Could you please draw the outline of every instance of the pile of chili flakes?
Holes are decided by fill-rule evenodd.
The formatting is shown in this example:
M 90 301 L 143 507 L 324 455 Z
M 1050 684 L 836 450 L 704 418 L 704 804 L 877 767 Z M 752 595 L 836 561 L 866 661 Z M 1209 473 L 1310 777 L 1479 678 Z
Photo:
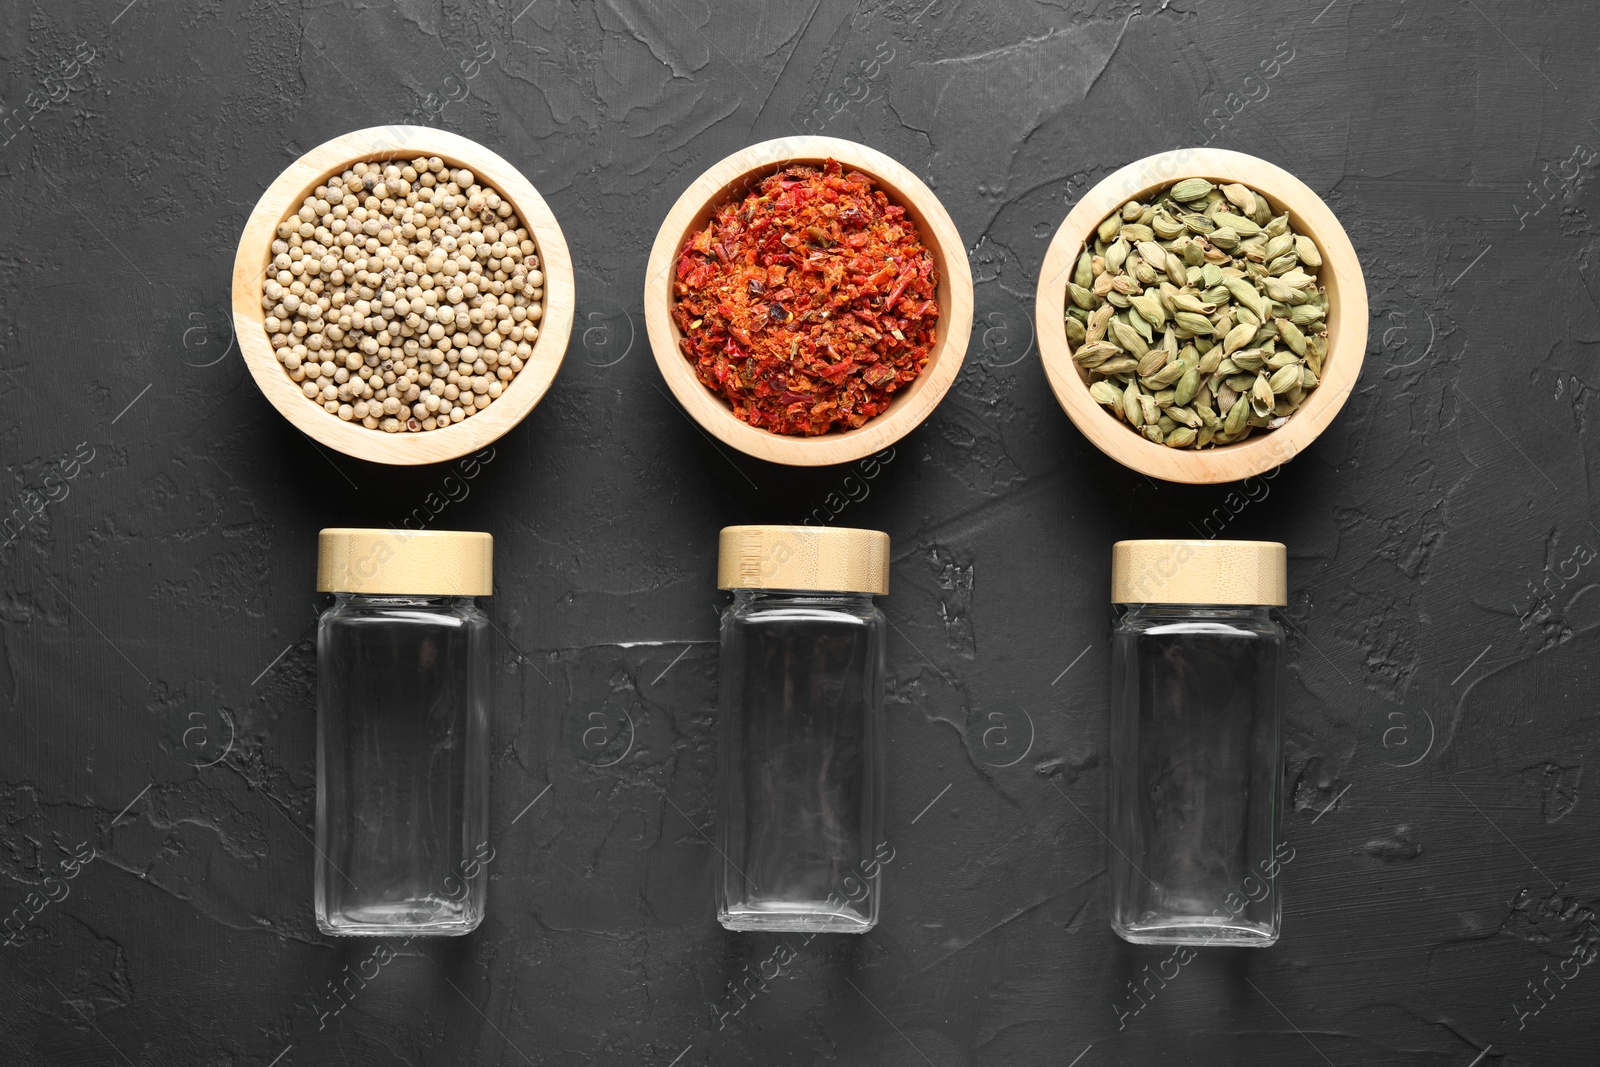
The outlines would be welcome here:
M 673 316 L 683 336 L 681 347 L 704 385 L 729 401 L 737 417 L 753 426 L 788 435 L 818 435 L 862 425 L 888 408 L 895 392 L 918 378 L 933 347 L 939 310 L 935 295 L 939 275 L 913 221 L 861 172 L 842 173 L 840 163 L 829 158 L 822 168 L 797 164 L 762 180 L 753 195 L 720 205 L 706 227 L 687 241 L 677 263 Z

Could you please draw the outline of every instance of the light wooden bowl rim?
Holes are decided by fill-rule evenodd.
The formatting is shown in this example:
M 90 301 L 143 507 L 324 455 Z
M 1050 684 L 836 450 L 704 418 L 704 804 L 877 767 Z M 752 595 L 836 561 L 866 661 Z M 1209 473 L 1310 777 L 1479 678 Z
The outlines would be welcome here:
M 1295 176 L 1265 160 L 1230 150 L 1196 147 L 1155 154 L 1121 168 L 1092 188 L 1067 215 L 1047 250 L 1037 290 L 1035 323 L 1041 359 L 1055 397 L 1079 430 L 1105 454 L 1135 471 L 1171 482 L 1201 484 L 1231 482 L 1258 475 L 1285 463 L 1307 447 L 1338 414 L 1357 382 L 1365 354 L 1369 315 L 1366 288 L 1358 257 L 1343 227 L 1321 198 Z M 1168 448 L 1145 439 L 1091 398 L 1086 375 L 1073 361 L 1065 330 L 1066 287 L 1080 251 L 1102 221 L 1129 199 L 1144 199 L 1151 191 L 1187 177 L 1203 177 L 1216 183 L 1239 182 L 1264 195 L 1277 213 L 1288 212 L 1292 227 L 1313 239 L 1325 261 L 1317 276 L 1329 297 L 1329 347 L 1320 384 L 1282 427 L 1235 444 L 1200 450 Z
M 897 442 L 927 419 L 952 385 L 964 360 L 972 323 L 973 287 L 964 244 L 951 218 L 936 196 L 912 171 L 884 153 L 856 142 L 823 136 L 790 136 L 762 142 L 734 152 L 708 169 L 683 192 L 660 226 L 648 262 L 643 299 L 647 330 L 658 368 L 677 400 L 701 427 L 728 446 L 760 459 L 793 466 L 818 466 L 846 463 L 877 453 Z M 748 425 L 735 416 L 729 404 L 702 384 L 678 344 L 681 335 L 671 317 L 671 284 L 683 242 L 739 184 L 795 163 L 821 164 L 829 158 L 867 175 L 914 220 L 939 272 L 940 319 L 928 361 L 915 383 L 896 395 L 889 409 L 856 429 L 811 437 L 781 435 Z
M 416 465 L 448 461 L 482 449 L 516 426 L 546 394 L 565 355 L 574 317 L 575 293 L 571 258 L 562 230 L 543 197 L 513 165 L 491 150 L 457 134 L 428 127 L 399 125 L 355 130 L 315 146 L 284 170 L 262 194 L 244 227 L 234 265 L 232 291 L 234 326 L 242 355 L 258 387 L 278 411 L 307 436 L 342 453 L 379 464 Z M 386 433 L 343 421 L 306 397 L 277 360 L 265 329 L 261 293 L 276 227 L 318 184 L 357 161 L 381 159 L 408 161 L 419 156 L 438 156 L 454 168 L 466 167 L 509 201 L 534 240 L 546 280 L 543 314 L 531 356 L 500 398 L 462 423 L 419 433 Z

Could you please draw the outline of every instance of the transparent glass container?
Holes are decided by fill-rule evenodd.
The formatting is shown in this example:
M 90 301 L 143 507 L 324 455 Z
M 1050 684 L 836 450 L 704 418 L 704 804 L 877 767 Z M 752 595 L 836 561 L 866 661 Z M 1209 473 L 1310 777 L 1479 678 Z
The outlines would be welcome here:
M 721 621 L 717 909 L 720 923 L 729 930 L 865 933 L 879 921 L 882 864 L 892 855 L 882 838 L 885 617 L 868 592 L 738 588 Z M 884 573 L 887 569 L 887 537 L 883 538 Z
M 487 841 L 488 765 L 487 761 L 489 622 L 472 596 L 340 593 L 321 617 L 318 632 L 318 778 L 314 908 L 319 928 L 330 935 L 462 935 L 476 928 L 484 914 L 487 877 L 483 867 L 494 854 Z
M 1273 611 L 1288 602 L 1284 546 L 1273 541 L 1119 541 L 1112 552 L 1112 676 L 1110 694 L 1112 928 L 1127 941 L 1149 944 L 1265 947 L 1277 941 L 1283 910 L 1277 875 L 1294 854 L 1278 836 L 1282 831 L 1283 743 L 1283 632 Z
M 881 837 L 881 742 L 886 621 L 869 596 L 739 590 L 721 618 L 719 846 L 724 860 L 718 887 L 718 920 L 730 930 L 866 932 L 878 921 L 880 873 L 873 852 Z
M 1278 940 L 1281 916 L 1280 869 L 1293 855 L 1281 842 L 1282 712 L 1284 681 L 1284 635 L 1270 605 L 1117 604 L 1112 644 L 1111 716 L 1112 786 L 1111 845 L 1112 925 L 1117 934 L 1133 943 L 1266 947 Z

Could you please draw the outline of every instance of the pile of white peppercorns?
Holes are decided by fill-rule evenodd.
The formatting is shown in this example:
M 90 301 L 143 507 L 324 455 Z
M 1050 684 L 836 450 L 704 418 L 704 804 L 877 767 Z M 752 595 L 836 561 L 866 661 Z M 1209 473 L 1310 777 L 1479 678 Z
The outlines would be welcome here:
M 509 203 L 465 169 L 452 170 L 437 156 L 402 162 L 358 162 L 318 187 L 278 226 L 263 290 L 266 329 L 278 360 L 307 396 L 341 419 L 388 432 L 432 430 L 464 421 L 499 397 L 530 357 L 542 315 L 543 283 L 535 244 Z

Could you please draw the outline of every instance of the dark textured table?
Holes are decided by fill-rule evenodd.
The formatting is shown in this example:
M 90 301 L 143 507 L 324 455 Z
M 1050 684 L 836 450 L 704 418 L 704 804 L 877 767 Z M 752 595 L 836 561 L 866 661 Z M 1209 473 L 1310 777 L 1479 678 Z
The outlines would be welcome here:
M 19 919 L 0 948 L 0 1064 L 14 1065 L 1045 1064 L 1593 1064 L 1600 1061 L 1597 807 L 1584 774 L 1600 735 L 1590 382 L 1596 378 L 1597 17 L 1588 5 L 1479 0 L 716 5 L 690 0 L 487 4 L 25 3 L 0 2 L 0 305 L 5 534 L 0 659 L 0 908 Z M 530 176 L 560 217 L 578 266 L 578 327 L 552 392 L 481 468 L 385 469 L 318 450 L 266 404 L 230 341 L 229 292 L 235 241 L 255 198 L 295 155 L 339 132 L 421 116 L 491 146 Z M 1206 141 L 1276 161 L 1326 197 L 1360 250 L 1373 306 L 1366 367 L 1345 411 L 1315 446 L 1269 481 L 1186 489 L 1132 476 L 1086 444 L 1048 393 L 1029 325 L 1038 265 L 1054 228 L 1087 187 L 1133 158 Z M 665 393 L 640 321 L 644 261 L 660 218 L 701 169 L 748 142 L 808 131 L 861 140 L 894 155 L 930 182 L 964 234 L 975 276 L 978 324 L 961 378 L 935 415 L 872 471 L 772 467 L 711 445 Z M 1292 653 L 1286 728 L 1284 939 L 1269 951 L 1205 951 L 1189 964 L 1119 942 L 1106 923 L 1107 589 L 1113 539 L 1226 532 L 1290 545 Z M 490 530 L 498 542 L 489 919 L 468 939 L 335 943 L 313 923 L 315 531 L 326 525 L 396 525 L 426 505 L 431 527 Z M 880 927 L 865 938 L 731 936 L 714 921 L 715 531 L 728 522 L 798 521 L 818 511 L 893 535 L 887 837 L 893 846 Z M 783 943 L 796 957 L 739 1011 L 733 996 Z M 463 81 L 459 65 L 488 45 L 494 58 Z

